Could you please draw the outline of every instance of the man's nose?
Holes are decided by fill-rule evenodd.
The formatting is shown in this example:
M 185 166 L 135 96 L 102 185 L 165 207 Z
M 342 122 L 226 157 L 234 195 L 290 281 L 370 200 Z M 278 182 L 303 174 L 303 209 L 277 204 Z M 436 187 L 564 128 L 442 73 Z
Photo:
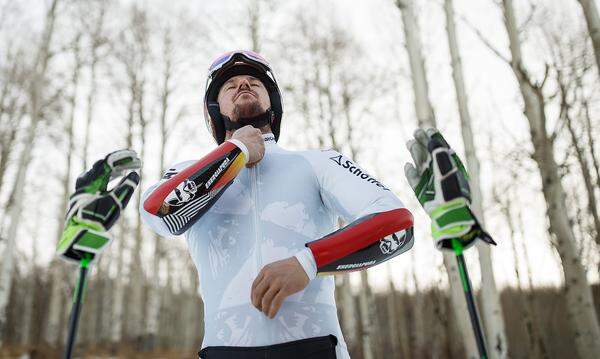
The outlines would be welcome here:
M 238 87 L 240 89 L 244 88 L 250 89 L 251 87 L 248 79 L 242 79 L 239 84 Z

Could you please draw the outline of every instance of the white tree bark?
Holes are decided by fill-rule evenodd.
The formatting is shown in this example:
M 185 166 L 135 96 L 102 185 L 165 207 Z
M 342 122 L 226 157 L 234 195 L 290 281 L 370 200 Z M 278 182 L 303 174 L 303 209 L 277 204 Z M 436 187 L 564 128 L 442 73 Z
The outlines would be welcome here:
M 37 284 L 43 270 L 37 264 L 35 259 L 38 258 L 38 254 L 37 243 L 34 241 L 31 248 L 32 254 L 31 272 L 32 274 L 31 279 L 27 281 L 27 287 L 26 294 L 24 301 L 24 311 L 22 315 L 22 320 L 23 324 L 20 345 L 27 346 L 32 344 L 31 335 L 32 330 L 31 329 L 33 321 L 34 306 L 37 290 Z M 33 237 L 37 238 L 40 232 L 38 226 L 34 230 Z M 36 211 L 36 217 L 40 214 L 40 210 Z
M 142 248 L 142 222 L 140 212 L 136 211 L 135 243 L 132 254 L 132 260 L 130 264 L 131 282 L 132 289 L 131 292 L 131 302 L 135 303 L 129 312 L 131 316 L 129 322 L 128 336 L 136 341 L 141 338 L 144 331 L 144 320 L 145 308 L 143 300 L 143 286 L 146 281 L 142 265 L 142 260 L 141 256 Z M 145 120 L 143 117 L 143 91 L 140 91 L 138 101 L 138 115 L 141 125 L 140 145 L 139 155 L 142 162 L 144 154 L 146 129 Z M 139 208 L 141 203 L 141 192 L 138 191 L 136 198 L 136 208 Z M 139 184 L 142 189 L 142 175 Z
M 3 256 L 0 278 L 0 346 L 6 329 L 6 309 L 11 290 L 10 286 L 14 268 L 16 235 L 19 227 L 23 198 L 23 189 L 25 188 L 26 174 L 30 164 L 33 146 L 29 145 L 24 147 L 18 163 L 13 190 L 7 203 L 7 216 L 9 220 L 9 227 L 6 239 L 7 243 Z M 24 143 L 33 144 L 36 136 L 38 125 L 42 118 L 42 107 L 44 88 L 44 81 L 50 57 L 50 46 L 54 29 L 55 16 L 58 0 L 53 0 L 45 16 L 45 26 L 34 64 L 29 86 L 29 108 L 30 124 L 24 139 Z
M 65 127 L 67 146 L 65 153 L 66 167 L 64 176 L 62 180 L 62 189 L 61 200 L 58 210 L 58 225 L 55 240 L 59 241 L 63 230 L 63 223 L 68 204 L 69 195 L 71 188 L 71 169 L 72 165 L 71 156 L 74 151 L 74 136 L 73 129 L 75 118 L 76 97 L 78 86 L 80 70 L 83 64 L 80 54 L 79 41 L 79 35 L 74 43 L 75 66 L 73 70 L 71 81 L 73 88 L 72 93 L 69 99 L 70 114 Z M 48 311 L 48 319 L 45 334 L 45 340 L 51 345 L 55 344 L 59 338 L 58 334 L 60 330 L 60 318 L 63 311 L 65 286 L 65 274 L 63 265 L 57 257 L 51 262 L 50 281 L 51 289 L 50 303 Z
M 167 119 L 172 91 L 173 60 L 172 56 L 173 50 L 173 41 L 170 29 L 166 29 L 163 35 L 163 44 L 162 60 L 164 64 L 162 79 L 160 99 L 159 134 L 160 141 L 159 150 L 159 165 L 158 178 L 160 178 L 165 168 L 166 145 L 170 131 Z M 160 283 L 158 279 L 161 264 L 165 259 L 163 244 L 160 236 L 154 235 L 154 242 L 155 246 L 154 251 L 152 271 L 154 278 L 150 286 L 150 290 L 148 294 L 148 302 L 146 328 L 146 335 L 150 342 L 150 346 L 154 346 L 154 342 L 158 335 L 159 316 L 161 305 Z
M 123 337 L 124 317 L 125 286 L 124 277 L 124 269 L 125 265 L 124 260 L 124 253 L 126 249 L 125 242 L 123 239 L 118 241 L 118 247 L 115 254 L 115 258 L 111 258 L 111 264 L 116 266 L 116 275 L 111 286 L 112 294 L 109 300 L 110 304 L 110 315 L 111 319 L 109 323 L 109 334 L 111 345 L 113 348 L 121 342 Z M 125 218 L 121 218 L 117 225 L 119 236 L 118 238 L 123 238 L 123 235 L 128 232 L 128 222 Z
M 574 334 L 576 349 L 579 357 L 586 359 L 596 358 L 600 352 L 600 327 L 598 323 L 591 290 L 587 281 L 585 269 L 581 262 L 574 234 L 569 222 L 565 192 L 561 182 L 558 166 L 554 157 L 554 144 L 546 129 L 545 103 L 541 88 L 532 82 L 525 69 L 521 53 L 521 47 L 517 23 L 512 0 L 503 0 L 503 6 L 506 26 L 512 58 L 511 65 L 520 87 L 524 102 L 524 113 L 529 123 L 531 137 L 534 149 L 533 157 L 540 172 L 544 197 L 547 205 L 547 215 L 550 225 L 550 232 L 562 263 L 564 277 L 567 315 Z
M 349 274 L 344 274 L 341 276 L 342 283 L 336 290 L 340 290 L 340 294 L 342 313 L 342 322 L 344 333 L 344 337 L 349 349 L 353 348 L 357 345 L 358 325 L 356 317 L 357 310 L 351 286 Z
M 92 31 L 89 35 L 91 40 L 92 46 L 90 50 L 90 87 L 87 98 L 86 103 L 85 132 L 84 133 L 82 161 L 82 168 L 87 169 L 88 165 L 87 161 L 89 145 L 89 141 L 91 128 L 94 118 L 95 99 L 97 94 L 97 72 L 100 59 L 98 52 L 100 48 L 105 42 L 103 31 L 106 11 L 107 11 L 107 2 L 99 2 L 98 14 L 94 14 L 96 17 L 95 25 Z
M 124 214 L 118 223 L 119 234 L 118 238 L 122 238 L 118 242 L 118 248 L 116 256 L 116 263 L 117 271 L 113 286 L 112 311 L 110 327 L 110 337 L 113 348 L 117 346 L 123 340 L 123 328 L 125 327 L 124 318 L 125 284 L 124 280 L 125 266 L 125 260 L 124 256 L 126 248 L 126 243 L 125 239 L 127 234 L 131 232 L 128 218 Z M 129 123 L 126 139 L 126 148 L 132 148 L 133 144 L 133 139 L 132 124 Z M 133 106 L 131 101 L 130 106 L 130 114 L 129 118 L 133 119 Z
M 385 263 L 387 271 L 388 281 L 389 285 L 388 294 L 386 298 L 388 323 L 381 323 L 386 325 L 388 329 L 387 332 L 391 342 L 390 350 L 387 354 L 394 358 L 401 357 L 401 343 L 405 335 L 400 335 L 398 329 L 399 327 L 398 322 L 399 314 L 396 308 L 396 289 L 393 280 L 394 277 L 392 271 L 390 262 L 389 261 Z
M 415 110 L 419 127 L 423 127 L 427 126 L 436 127 L 434 112 L 429 99 L 427 82 L 424 63 L 419 36 L 419 30 L 416 22 L 416 18 L 412 8 L 412 0 L 397 0 L 396 3 L 402 14 L 406 48 L 409 57 L 415 98 Z M 478 358 L 478 351 L 469 319 L 469 316 L 462 289 L 455 258 L 453 254 L 443 253 L 444 259 L 444 265 L 449 278 L 450 291 L 453 310 L 458 328 L 464 344 L 466 354 L 468 358 Z
M 95 310 L 91 313 L 91 321 L 90 325 L 92 334 L 91 339 L 91 345 L 100 345 L 106 342 L 107 338 L 107 332 L 106 328 L 107 318 L 110 319 L 110 311 L 107 309 L 111 307 L 107 305 L 107 299 L 109 291 L 107 289 L 110 278 L 108 271 L 107 272 L 108 253 L 99 258 L 95 265 L 95 275 L 94 294 L 96 302 Z
M 600 71 L 600 18 L 596 4 L 595 0 L 578 0 L 582 7 L 583 12 L 585 17 L 588 29 L 589 34 L 593 45 L 596 61 L 598 68 L 599 73 Z
M 411 349 L 413 357 L 424 357 L 426 350 L 425 319 L 424 316 L 424 297 L 417 277 L 416 260 L 414 254 L 411 254 L 411 273 L 415 288 L 414 299 L 415 301 L 413 313 L 413 321 L 411 337 Z
M 461 123 L 461 128 L 466 158 L 466 163 L 469 173 L 472 198 L 472 209 L 484 227 L 484 217 L 479 172 L 480 174 L 480 165 L 476 153 L 470 115 L 468 107 L 468 100 L 462 68 L 455 25 L 453 4 L 452 0 L 445 0 L 444 6 L 446 17 L 446 25 L 454 84 Z M 504 359 L 508 354 L 508 348 L 500 299 L 493 272 L 490 246 L 480 241 L 477 246 L 482 279 L 481 283 L 482 299 L 481 304 L 483 321 L 485 325 L 485 331 L 489 347 L 488 352 L 491 358 Z
M 417 18 L 413 10 L 413 0 L 396 0 L 397 7 L 401 10 L 405 39 L 405 45 L 408 55 L 414 92 L 414 99 L 416 115 L 420 126 L 424 125 L 435 126 L 434 112 L 429 99 L 428 88 L 424 59 L 422 53 L 422 48 L 419 29 L 417 22 Z
M 127 89 L 129 97 L 127 122 L 130 132 L 127 139 L 128 148 L 133 148 L 133 131 L 132 127 L 136 126 L 139 131 L 137 139 L 140 145 L 137 149 L 139 157 L 143 160 L 144 155 L 147 123 L 146 114 L 146 68 L 149 60 L 150 52 L 149 48 L 150 34 L 148 15 L 145 9 L 133 6 L 129 15 L 128 28 L 123 30 L 120 41 L 123 45 L 119 50 L 118 58 L 126 73 Z M 142 247 L 142 222 L 139 211 L 135 211 L 135 225 L 134 230 L 131 234 L 135 240 L 132 250 L 132 257 L 129 264 L 130 282 L 131 289 L 128 295 L 128 301 L 133 304 L 128 311 L 128 319 L 126 323 L 126 335 L 133 343 L 142 344 L 141 340 L 145 330 L 143 319 L 146 311 L 143 299 L 143 287 L 145 280 L 141 257 Z M 142 194 L 138 191 L 135 196 L 135 208 L 139 208 Z M 143 173 L 138 187 L 143 188 Z
M 251 46 L 252 50 L 258 53 L 261 49 L 260 25 L 260 21 L 264 14 L 261 14 L 261 0 L 251 0 L 248 6 L 248 18 L 249 20 L 248 29 L 250 33 Z
M 520 242 L 520 248 L 525 260 L 526 277 L 528 286 L 526 297 L 527 304 L 531 310 L 532 317 L 534 328 L 532 328 L 532 332 L 534 332 L 536 337 L 535 341 L 535 345 L 540 355 L 539 357 L 543 359 L 548 359 L 549 357 L 543 330 L 540 326 L 538 316 L 535 310 L 535 303 L 533 278 L 529 256 L 526 242 L 527 238 L 524 232 L 524 228 L 521 211 L 518 211 L 516 217 L 516 226 L 519 230 Z M 510 202 L 507 208 L 511 208 Z
M 366 270 L 360 271 L 361 279 L 361 289 L 359 292 L 359 297 L 360 315 L 362 327 L 362 334 L 361 341 L 362 339 L 363 359 L 374 359 L 373 338 L 372 340 L 373 329 L 372 314 L 369 297 L 368 282 L 368 275 Z

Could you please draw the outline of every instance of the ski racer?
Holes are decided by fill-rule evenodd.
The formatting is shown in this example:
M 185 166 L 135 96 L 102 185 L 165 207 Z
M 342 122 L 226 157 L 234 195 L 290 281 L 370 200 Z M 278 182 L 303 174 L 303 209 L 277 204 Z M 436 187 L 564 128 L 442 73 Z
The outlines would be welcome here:
M 198 270 L 201 295 L 204 301 L 204 337 L 200 358 L 219 358 L 349 358 L 338 320 L 334 296 L 334 278 L 330 274 L 366 269 L 408 251 L 413 245 L 413 217 L 400 200 L 384 185 L 366 172 L 352 160 L 333 150 L 288 151 L 277 144 L 283 112 L 281 93 L 270 65 L 262 56 L 250 51 L 234 51 L 219 56 L 210 67 L 204 97 L 206 124 L 219 146 L 199 160 L 187 161 L 170 166 L 160 181 L 145 191 L 140 209 L 144 222 L 162 236 L 185 235 L 190 254 Z M 334 231 L 339 216 L 348 225 Z

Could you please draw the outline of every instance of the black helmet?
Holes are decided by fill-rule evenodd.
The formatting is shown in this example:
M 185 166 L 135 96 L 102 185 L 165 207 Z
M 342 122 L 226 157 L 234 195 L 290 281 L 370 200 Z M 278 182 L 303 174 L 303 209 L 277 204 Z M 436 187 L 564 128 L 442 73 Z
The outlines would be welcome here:
M 270 126 L 276 141 L 279 139 L 280 126 L 283 110 L 282 105 L 281 94 L 273 72 L 268 62 L 261 56 L 255 52 L 244 50 L 239 50 L 226 53 L 218 57 L 209 68 L 205 90 L 204 105 L 204 109 L 205 119 L 207 127 L 218 144 L 221 144 L 225 139 L 225 124 L 217 100 L 218 93 L 222 85 L 230 78 L 239 75 L 250 75 L 260 80 L 266 88 L 270 98 L 271 108 L 266 111 L 270 113 Z

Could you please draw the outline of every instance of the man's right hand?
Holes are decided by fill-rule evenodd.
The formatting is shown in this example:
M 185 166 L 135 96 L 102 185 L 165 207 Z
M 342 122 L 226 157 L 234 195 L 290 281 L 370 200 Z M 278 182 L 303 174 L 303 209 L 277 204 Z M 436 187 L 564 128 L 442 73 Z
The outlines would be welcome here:
M 231 138 L 241 141 L 247 148 L 249 153 L 249 157 L 248 162 L 246 165 L 248 168 L 253 166 L 260 161 L 261 161 L 264 155 L 265 151 L 264 139 L 263 139 L 261 130 L 253 127 L 254 126 L 248 125 L 239 129 L 234 132 Z
M 77 178 L 75 194 L 71 195 L 64 230 L 58 245 L 57 252 L 63 260 L 78 262 L 83 259 L 92 260 L 109 245 L 111 237 L 107 232 L 115 223 L 131 198 L 139 182 L 139 175 L 135 171 L 141 169 L 141 161 L 135 152 L 130 150 L 119 150 L 111 153 L 101 160 L 95 162 L 92 168 Z M 121 181 L 110 190 L 106 189 L 110 180 L 122 176 Z

